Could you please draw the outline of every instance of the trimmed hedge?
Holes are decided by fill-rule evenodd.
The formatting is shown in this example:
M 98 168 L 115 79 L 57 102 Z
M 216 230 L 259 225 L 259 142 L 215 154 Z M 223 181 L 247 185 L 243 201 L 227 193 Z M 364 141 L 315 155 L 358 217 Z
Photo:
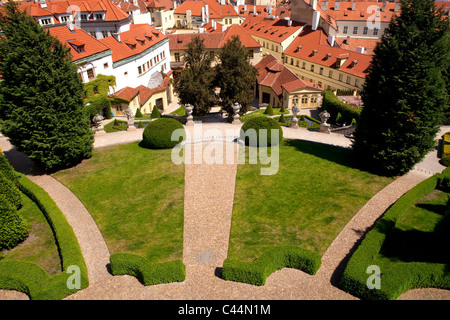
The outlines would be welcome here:
M 381 288 L 376 290 L 367 288 L 367 280 L 370 274 L 366 273 L 367 268 L 371 265 L 378 254 L 385 240 L 387 235 L 394 227 L 397 220 L 414 204 L 441 184 L 441 182 L 448 178 L 450 171 L 445 171 L 441 174 L 437 174 L 420 183 L 405 194 L 387 210 L 383 217 L 377 222 L 375 226 L 367 235 L 349 260 L 340 280 L 339 287 L 349 293 L 362 299 L 367 299 L 392 300 L 397 298 L 403 293 L 411 289 L 431 287 L 450 289 L 450 270 L 449 265 L 433 263 L 418 262 L 410 263 L 399 263 L 381 276 Z
M 341 116 L 341 123 L 351 123 L 354 118 L 356 122 L 360 122 L 359 121 L 360 114 L 362 109 L 353 107 L 341 101 L 336 97 L 332 91 L 328 90 L 324 92 L 323 97 L 322 105 L 320 110 L 322 111 L 326 110 L 330 115 L 330 122 L 335 122 L 339 113 Z
M 321 265 L 321 256 L 317 253 L 301 248 L 290 246 L 280 246 L 268 250 L 258 258 L 251 262 L 245 262 L 228 258 L 224 261 L 222 271 L 222 277 L 226 280 L 246 283 L 260 286 L 264 285 L 266 280 L 272 273 L 285 267 L 298 269 L 307 273 L 313 275 L 318 271 Z
M 19 187 L 22 192 L 35 202 L 46 218 L 54 234 L 56 243 L 61 260 L 62 269 L 62 273 L 51 277 L 44 269 L 32 263 L 20 261 L 0 261 L 0 288 L 10 290 L 15 290 L 26 293 L 31 299 L 42 300 L 54 300 L 63 298 L 78 291 L 79 289 L 68 289 L 67 283 L 72 273 L 67 273 L 68 267 L 74 265 L 80 268 L 81 284 L 80 289 L 85 289 L 89 284 L 87 268 L 77 239 L 71 227 L 67 221 L 64 215 L 47 193 L 43 189 L 32 182 L 22 174 L 18 174 L 20 178 L 19 181 Z
M 136 277 L 144 286 L 175 282 L 181 282 L 185 280 L 186 272 L 184 263 L 180 260 L 176 260 L 160 263 L 151 263 L 145 258 L 136 254 L 126 253 L 115 253 L 110 256 L 110 261 L 111 271 L 113 275 L 130 275 Z
M 28 235 L 29 230 L 29 226 L 22 216 L 16 211 L 16 206 L 12 203 L 7 201 L 3 202 L 2 196 L 0 199 L 2 202 L 0 206 L 0 250 L 7 249 L 11 249 L 15 247 L 26 239 Z M 13 182 L 7 181 L 11 184 Z
M 442 165 L 447 167 L 450 166 L 450 132 L 446 132 L 442 137 L 440 154 L 441 158 L 439 161 Z
M 149 123 L 144 129 L 143 134 L 142 146 L 147 148 L 156 149 L 167 149 L 175 147 L 178 144 L 185 138 L 185 130 L 182 124 L 178 121 L 172 118 L 160 118 Z M 184 133 L 184 137 L 180 137 L 178 141 L 172 141 L 172 134 L 176 129 L 181 129 Z
M 245 122 L 241 128 L 240 139 L 244 141 L 246 145 L 253 146 L 263 147 L 276 145 L 280 143 L 283 137 L 283 132 L 280 124 L 275 120 L 271 118 L 265 117 L 254 117 Z M 278 130 L 278 138 L 276 141 L 272 141 L 272 130 Z M 256 145 L 251 137 L 247 136 L 249 133 L 250 135 L 252 128 L 256 134 Z M 264 141 L 261 141 L 260 135 L 263 131 L 266 135 L 266 139 L 261 139 Z

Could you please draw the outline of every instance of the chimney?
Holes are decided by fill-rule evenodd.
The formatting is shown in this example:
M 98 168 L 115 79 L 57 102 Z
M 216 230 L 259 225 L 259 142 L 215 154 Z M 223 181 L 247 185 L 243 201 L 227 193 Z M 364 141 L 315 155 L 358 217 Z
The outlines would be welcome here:
M 256 5 L 255 5 L 253 9 L 254 16 L 257 16 Z
M 120 43 L 121 42 L 120 38 L 120 34 L 118 33 L 114 33 L 110 34 L 112 35 L 114 39 Z
M 338 0 L 336 0 L 334 9 L 335 11 L 339 11 L 340 7 L 340 1 Z
M 72 20 L 70 19 L 67 23 L 66 25 L 70 32 L 74 32 L 74 25 Z
M 310 6 L 315 10 L 317 10 L 317 0 L 310 0 Z
M 201 9 L 201 19 L 204 24 L 205 21 L 205 9 L 203 6 Z
M 381 11 L 381 12 L 385 12 L 386 8 L 386 3 L 387 5 L 386 0 L 383 0 Z
M 247 12 L 247 5 L 244 5 L 244 12 Z
M 288 19 L 287 22 L 288 20 L 287 25 L 289 27 L 293 26 L 292 25 L 292 20 Z
M 352 1 L 352 11 L 355 11 L 356 5 L 356 1 Z
M 325 0 L 321 2 L 321 8 L 323 11 L 327 11 L 328 9 L 328 0 Z
M 39 4 L 41 8 L 47 8 L 47 3 L 44 1 L 39 1 Z
M 350 37 L 351 36 L 347 36 L 346 40 L 346 44 L 349 45 Z
M 358 46 L 356 49 L 356 52 L 359 53 L 364 54 L 365 48 L 363 47 Z
M 320 12 L 316 11 L 313 12 L 312 23 L 312 30 L 317 30 L 319 24 L 320 18 Z
M 401 1 L 400 3 L 399 1 L 395 3 L 394 12 L 399 12 L 401 7 Z
M 331 47 L 333 47 L 335 42 L 335 36 L 328 36 L 328 42 Z

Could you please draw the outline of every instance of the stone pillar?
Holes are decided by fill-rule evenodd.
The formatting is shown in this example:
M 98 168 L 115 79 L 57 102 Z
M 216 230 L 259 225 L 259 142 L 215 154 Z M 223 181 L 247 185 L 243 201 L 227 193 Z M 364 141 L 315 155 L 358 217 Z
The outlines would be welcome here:
M 239 103 L 234 103 L 232 107 L 233 107 L 233 112 L 234 112 L 232 124 L 241 124 L 241 121 L 239 119 L 239 113 L 241 106 Z
M 187 117 L 186 119 L 187 119 L 186 125 L 189 126 L 194 125 L 194 123 L 192 113 L 194 107 L 192 105 L 188 104 L 186 104 L 185 107 L 185 109 Z

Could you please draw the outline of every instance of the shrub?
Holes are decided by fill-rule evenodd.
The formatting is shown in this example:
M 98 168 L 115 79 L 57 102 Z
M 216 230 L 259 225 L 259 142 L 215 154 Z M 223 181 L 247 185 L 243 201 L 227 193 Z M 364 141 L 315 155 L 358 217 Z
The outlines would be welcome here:
M 26 239 L 29 231 L 29 227 L 25 220 L 18 213 L 14 205 L 10 203 L 1 201 L 3 202 L 0 206 L 0 250 L 13 248 Z
M 274 112 L 272 107 L 271 104 L 269 104 L 264 113 L 264 114 L 272 116 L 270 115 L 274 115 Z
M 360 108 L 353 107 L 341 101 L 336 97 L 332 91 L 328 90 L 324 92 L 322 106 L 320 111 L 327 110 L 330 114 L 330 122 L 338 122 L 337 118 L 340 113 L 341 118 L 339 121 L 343 123 L 350 123 L 354 117 L 355 121 L 359 121 L 361 110 Z
M 5 156 L 0 152 L 0 174 L 3 174 L 7 179 L 11 181 L 15 184 L 17 184 L 17 177 L 13 168 Z
M 185 138 L 185 133 L 184 128 L 182 124 L 176 120 L 171 118 L 161 118 L 151 122 L 144 128 L 142 144 L 145 147 L 155 149 L 166 149 L 175 147 L 178 144 Z M 183 134 L 178 140 L 172 141 L 172 133 L 177 129 L 182 129 Z
M 142 121 L 138 122 L 138 128 L 144 128 L 144 125 Z
M 135 118 L 142 118 L 143 116 L 142 112 L 141 112 L 140 108 L 137 108 L 135 116 Z
M 281 114 L 282 113 L 285 113 L 286 111 L 285 107 L 284 106 L 283 104 L 280 109 Z
M 279 120 L 279 122 L 284 124 L 286 121 L 284 114 L 282 114 L 279 119 L 278 122 Z
M 152 110 L 151 117 L 152 119 L 161 118 L 161 114 L 159 110 L 156 106 L 157 105 L 155 105 Z
M 446 167 L 450 166 L 450 154 L 444 154 L 439 161 L 439 163 Z
M 241 135 L 240 139 L 244 141 L 246 145 L 262 147 L 271 146 L 279 144 L 282 140 L 283 134 L 281 127 L 279 123 L 273 119 L 265 117 L 256 117 L 252 118 L 245 122 L 241 129 Z M 278 138 L 274 142 L 271 135 L 274 134 L 273 130 L 278 131 Z M 253 138 L 252 136 L 254 132 L 256 134 Z
M 242 282 L 260 286 L 265 284 L 266 278 L 276 271 L 286 267 L 301 270 L 312 275 L 316 273 L 320 267 L 321 263 L 321 258 L 319 254 L 305 249 L 290 246 L 274 247 L 268 250 L 262 256 L 251 262 L 245 262 L 227 258 L 223 263 L 222 276 L 225 280 Z
M 2 202 L 0 206 L 2 206 L 4 201 L 12 205 L 16 210 L 20 208 L 22 205 L 22 200 L 20 192 L 17 186 L 11 181 L 4 176 L 3 173 L 0 173 L 0 198 Z
M 141 256 L 129 253 L 115 253 L 110 256 L 110 260 L 111 270 L 113 275 L 130 275 L 135 277 L 144 285 L 151 285 L 174 282 L 181 282 L 185 280 L 186 273 L 185 266 L 181 260 L 176 260 L 160 263 L 151 263 L 145 258 Z

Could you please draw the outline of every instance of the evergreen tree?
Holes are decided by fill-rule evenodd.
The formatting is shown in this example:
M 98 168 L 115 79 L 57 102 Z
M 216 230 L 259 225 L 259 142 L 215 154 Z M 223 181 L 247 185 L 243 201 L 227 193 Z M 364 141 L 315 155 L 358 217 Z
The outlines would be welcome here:
M 187 49 L 184 56 L 185 68 L 178 78 L 174 81 L 174 89 L 177 94 L 181 104 L 190 104 L 194 106 L 193 115 L 203 115 L 209 112 L 216 102 L 214 90 L 214 82 L 215 73 L 211 66 L 213 59 L 213 57 L 205 50 L 204 41 L 197 36 L 187 45 Z
M 443 72 L 448 66 L 449 40 L 448 42 L 449 23 L 448 18 L 444 18 L 441 9 L 437 12 L 433 0 L 402 0 L 401 14 L 392 20 L 381 40 L 376 46 L 362 94 L 364 104 L 355 134 L 353 149 L 358 162 L 380 173 L 387 175 L 398 175 L 406 173 L 434 147 L 438 126 L 441 122 L 444 110 L 448 104 L 448 97 L 444 81 Z
M 161 118 L 161 114 L 159 110 L 156 105 L 154 105 L 152 110 L 151 117 L 152 119 L 157 118 Z
M 135 118 L 142 118 L 143 116 L 143 115 L 139 107 L 138 107 L 136 111 Z
M 267 108 L 265 109 L 264 114 L 267 115 L 271 116 L 274 115 L 274 112 L 272 107 L 271 104 L 268 104 Z
M 0 73 L 4 76 L 0 84 L 0 117 L 3 121 L 2 131 L 16 148 L 26 154 L 45 170 L 51 171 L 75 165 L 83 159 L 91 156 L 93 145 L 93 134 L 89 127 L 89 121 L 82 113 L 83 103 L 82 96 L 83 90 L 81 80 L 77 73 L 77 67 L 72 63 L 69 50 L 40 26 L 32 17 L 19 10 L 16 4 L 9 1 L 0 13 L 0 27 L 4 35 L 0 40 Z
M 257 70 L 251 65 L 248 50 L 242 45 L 239 36 L 234 36 L 219 50 L 218 57 L 220 62 L 216 67 L 216 78 L 215 82 L 217 87 L 220 87 L 219 97 L 221 101 L 222 108 L 232 115 L 233 113 L 232 104 L 237 103 L 241 104 L 240 114 L 245 114 L 252 102 L 254 88 L 256 81 Z

